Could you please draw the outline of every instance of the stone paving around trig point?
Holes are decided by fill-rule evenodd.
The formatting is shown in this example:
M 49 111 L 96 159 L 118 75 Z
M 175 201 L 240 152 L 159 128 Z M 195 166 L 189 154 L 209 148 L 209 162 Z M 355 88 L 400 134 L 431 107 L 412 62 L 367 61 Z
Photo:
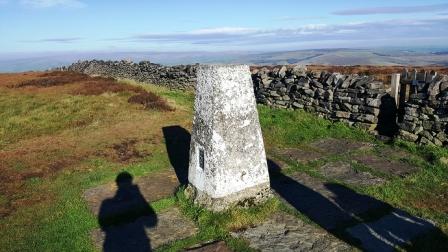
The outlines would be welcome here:
M 288 212 L 276 212 L 263 222 L 230 234 L 234 236 L 246 240 L 251 248 L 262 251 L 352 251 L 356 250 L 377 251 L 392 251 L 396 248 L 404 248 L 414 239 L 435 229 L 435 224 L 431 221 L 419 218 L 372 197 L 359 193 L 335 181 L 357 186 L 368 186 L 387 182 L 390 178 L 407 176 L 418 170 L 415 166 L 400 160 L 405 157 L 405 153 L 395 152 L 390 148 L 378 153 L 372 151 L 374 147 L 366 143 L 335 139 L 324 139 L 299 148 L 276 149 L 272 151 L 274 158 L 280 157 L 279 161 L 270 159 L 271 186 L 276 195 L 292 210 Z M 155 215 L 132 216 L 117 224 L 104 226 L 92 231 L 92 239 L 97 248 L 113 247 L 114 243 L 124 239 L 131 241 L 126 243 L 129 250 L 137 250 L 154 249 L 174 241 L 194 236 L 198 231 L 196 225 L 186 217 L 174 206 Z M 135 179 L 135 183 L 144 201 L 150 203 L 166 197 L 173 196 L 179 184 L 174 171 L 166 170 Z M 110 213 L 120 215 L 142 202 L 138 200 L 120 200 L 116 191 L 120 188 L 111 183 L 87 190 L 84 195 L 92 212 L 97 216 L 101 211 L 101 205 L 112 198 L 112 204 L 117 210 Z M 324 159 L 316 168 L 321 177 L 312 176 L 300 171 L 284 173 L 283 171 L 290 161 L 304 164 Z M 189 251 L 232 251 L 223 241 L 210 241 L 185 248 Z M 325 160 L 335 155 L 341 155 L 349 159 L 343 160 Z M 360 170 L 356 165 L 364 165 L 366 169 Z M 295 211 L 303 217 L 293 215 Z

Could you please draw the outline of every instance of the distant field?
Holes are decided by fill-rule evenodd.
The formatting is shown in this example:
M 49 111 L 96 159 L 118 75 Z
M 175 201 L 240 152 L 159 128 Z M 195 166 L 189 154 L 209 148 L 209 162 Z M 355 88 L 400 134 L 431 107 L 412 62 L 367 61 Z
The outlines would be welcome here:
M 248 51 L 234 51 L 212 52 L 202 51 L 180 52 L 149 52 L 145 51 L 129 52 L 84 52 L 76 53 L 72 52 L 62 53 L 39 53 L 31 55 L 23 53 L 21 54 L 10 54 L 0 55 L 0 72 L 16 72 L 33 70 L 38 71 L 70 64 L 79 60 L 88 60 L 92 59 L 107 60 L 117 60 L 130 59 L 136 62 L 145 60 L 160 64 L 169 65 L 205 63 L 231 63 L 255 65 L 305 64 L 310 65 L 361 65 L 384 66 L 448 66 L 448 56 L 447 49 L 440 48 L 428 49 L 415 49 L 411 50 L 395 48 L 391 49 L 350 49 L 339 48 L 335 49 L 320 49 L 298 50 L 266 52 Z

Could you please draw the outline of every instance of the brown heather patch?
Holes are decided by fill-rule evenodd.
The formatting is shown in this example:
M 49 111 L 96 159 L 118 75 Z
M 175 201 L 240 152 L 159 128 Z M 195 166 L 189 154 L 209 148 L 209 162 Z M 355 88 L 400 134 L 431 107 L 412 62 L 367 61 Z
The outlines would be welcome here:
M 91 96 L 100 95 L 106 93 L 135 93 L 135 95 L 131 96 L 128 101 L 130 103 L 143 105 L 144 108 L 150 110 L 154 109 L 162 111 L 171 111 L 173 110 L 164 99 L 151 92 L 147 91 L 141 87 L 117 82 L 115 79 L 102 77 L 92 77 L 88 75 L 80 73 L 67 71 L 56 71 L 52 72 L 47 72 L 39 74 L 34 73 L 29 76 L 23 74 L 22 78 L 16 78 L 16 83 L 11 75 L 6 76 L 11 78 L 6 87 L 18 89 L 21 88 L 26 88 L 33 93 L 42 93 L 41 88 L 45 88 L 44 93 L 52 94 L 61 93 L 67 93 L 73 95 L 80 95 Z M 4 77 L 0 75 L 0 81 Z M 85 122 L 78 122 L 82 125 Z M 26 76 L 25 80 L 21 80 Z
M 22 73 L 0 73 L 0 88 L 5 87 L 10 87 L 15 85 L 20 82 L 27 81 L 37 78 L 41 75 L 41 73 L 33 72 L 26 72 Z
M 427 209 L 440 213 L 448 213 L 448 186 L 445 186 L 445 190 L 438 190 L 437 192 L 433 192 L 426 194 L 423 196 L 416 198 L 411 201 L 414 206 L 414 207 L 422 209 Z
M 14 213 L 16 209 L 27 207 L 52 200 L 52 193 L 43 192 L 41 187 L 46 184 L 39 184 L 39 189 L 30 190 L 29 184 L 38 181 L 51 179 L 64 171 L 73 172 L 92 169 L 84 161 L 91 159 L 102 158 L 121 165 L 139 161 L 150 154 L 154 148 L 159 148 L 163 137 L 161 129 L 168 124 L 188 124 L 189 118 L 183 118 L 187 114 L 182 110 L 172 113 L 165 113 L 162 120 L 159 112 L 151 113 L 121 103 L 120 107 L 111 106 L 104 104 L 109 112 L 105 115 L 115 115 L 104 118 L 93 110 L 91 116 L 74 120 L 67 125 L 62 131 L 51 132 L 10 143 L 0 149 L 0 206 L 0 218 Z M 67 72 L 58 72 L 38 73 L 0 74 L 0 88 L 6 92 L 11 99 L 26 99 L 31 95 L 37 99 L 41 98 L 50 102 L 60 99 L 66 99 L 68 95 L 97 96 L 106 93 L 122 93 L 114 99 L 125 100 L 130 97 L 136 96 L 145 98 L 136 103 L 143 105 L 147 109 L 153 109 L 161 111 L 168 111 L 172 110 L 163 99 L 141 87 L 117 82 L 111 79 Z
M 99 126 L 94 129 L 84 128 L 79 132 L 74 132 L 72 128 L 55 135 L 48 135 L 22 140 L 15 144 L 10 144 L 0 152 L 0 195 L 7 201 L 0 206 L 0 217 L 8 215 L 23 206 L 29 206 L 47 199 L 50 195 L 42 195 L 36 196 L 34 192 L 26 191 L 25 184 L 31 179 L 47 179 L 58 175 L 64 171 L 83 171 L 91 168 L 83 163 L 87 160 L 100 157 L 118 164 L 127 164 L 140 161 L 151 153 L 153 148 L 157 148 L 161 143 L 160 141 L 163 137 L 161 129 L 165 126 L 167 122 L 183 125 L 189 125 L 189 117 L 182 116 L 185 112 L 169 113 L 164 115 L 164 119 L 160 121 L 159 114 L 146 113 L 141 110 L 129 110 L 129 117 L 123 118 L 117 118 L 117 122 Z
M 78 82 L 87 80 L 92 77 L 87 76 L 89 75 L 73 72 L 59 72 L 57 71 L 53 72 L 47 72 L 42 74 L 38 76 L 38 78 L 23 81 L 13 85 L 8 86 L 14 88 L 20 88 L 32 86 L 37 87 L 42 87 L 40 88 L 47 87 L 65 85 L 65 84 Z
M 130 103 L 139 104 L 143 105 L 145 109 L 155 109 L 163 111 L 173 111 L 173 108 L 170 107 L 165 100 L 162 99 L 158 96 L 152 93 L 148 92 L 142 92 L 129 98 L 128 101 Z

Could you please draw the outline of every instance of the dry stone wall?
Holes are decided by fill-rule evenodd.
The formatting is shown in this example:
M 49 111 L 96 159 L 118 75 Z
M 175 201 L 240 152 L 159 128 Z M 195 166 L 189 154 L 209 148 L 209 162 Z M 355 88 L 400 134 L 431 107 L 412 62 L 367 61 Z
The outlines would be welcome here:
M 271 69 L 266 67 L 252 69 L 253 77 L 256 93 L 256 97 L 258 102 L 269 106 L 281 108 L 303 109 L 307 111 L 315 113 L 321 116 L 332 120 L 346 122 L 351 125 L 355 125 L 366 129 L 370 131 L 387 131 L 389 127 L 384 127 L 389 120 L 394 123 L 395 119 L 396 109 L 393 100 L 386 91 L 382 82 L 376 81 L 372 76 L 347 75 L 323 72 L 319 73 L 309 72 L 304 68 L 299 66 L 291 67 L 282 66 Z M 390 132 L 379 132 L 384 134 Z M 394 127 L 392 122 L 390 127 Z
M 97 75 L 116 78 L 132 79 L 138 81 L 168 86 L 172 88 L 180 89 L 193 88 L 196 81 L 196 65 L 189 65 L 165 66 L 144 61 L 137 63 L 126 61 L 112 61 L 93 60 L 89 61 L 80 61 L 67 67 L 64 67 L 60 70 L 66 70 L 84 73 L 91 75 Z
M 277 108 L 292 109 L 303 109 L 328 119 L 343 122 L 360 127 L 379 135 L 393 136 L 397 135 L 406 140 L 424 144 L 444 146 L 448 145 L 448 76 L 429 73 L 404 72 L 401 77 L 403 85 L 411 83 L 413 88 L 408 100 L 401 103 L 401 108 L 397 110 L 394 99 L 389 94 L 382 82 L 375 80 L 373 76 L 308 71 L 304 66 L 279 66 L 277 67 L 253 67 L 251 71 L 257 103 Z M 97 75 L 116 78 L 124 78 L 166 86 L 177 89 L 194 89 L 196 81 L 196 73 L 197 65 L 165 66 L 144 61 L 137 63 L 122 61 L 109 61 L 93 60 L 91 61 L 81 61 L 60 69 L 85 73 L 91 75 Z
M 398 119 L 400 128 L 399 135 L 406 140 L 416 142 L 421 144 L 443 146 L 448 144 L 448 140 L 447 136 L 448 130 L 448 75 L 438 75 L 434 72 L 428 73 L 423 72 L 419 73 L 405 71 L 401 76 L 403 84 L 410 83 L 412 88 L 410 92 L 409 99 L 403 106 L 403 114 Z

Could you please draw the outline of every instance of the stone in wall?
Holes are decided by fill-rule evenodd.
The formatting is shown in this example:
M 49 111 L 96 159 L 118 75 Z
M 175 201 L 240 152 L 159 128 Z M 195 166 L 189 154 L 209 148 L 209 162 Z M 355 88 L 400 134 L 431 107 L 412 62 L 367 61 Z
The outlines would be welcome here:
M 382 97 L 387 94 L 382 82 L 378 82 L 369 76 L 349 75 L 345 75 L 338 73 L 326 73 L 328 72 L 315 73 L 308 71 L 305 67 L 299 66 L 282 66 L 276 68 L 270 69 L 266 67 L 254 68 L 252 74 L 257 102 L 263 104 L 273 107 L 289 109 L 302 109 L 332 120 L 347 122 L 350 124 L 359 126 L 369 130 L 373 130 L 377 128 L 381 111 L 389 109 L 381 107 L 382 103 Z M 391 107 L 391 111 L 396 109 Z
M 416 93 L 411 94 L 409 101 L 404 104 L 404 114 L 402 119 L 399 124 L 400 129 L 399 136 L 404 140 L 417 142 L 418 144 L 444 146 L 448 145 L 447 133 L 448 129 L 448 76 L 444 75 L 437 75 L 433 72 L 428 74 L 418 76 L 420 88 L 416 89 Z
M 93 60 L 89 61 L 79 61 L 65 68 L 66 70 L 79 72 L 91 75 L 98 75 L 108 77 L 130 79 L 138 81 L 167 86 L 172 88 L 183 89 L 194 88 L 196 80 L 196 69 L 197 65 L 187 65 L 167 66 L 151 63 L 148 61 L 142 61 L 138 63 L 135 63 L 127 61 L 112 61 Z

